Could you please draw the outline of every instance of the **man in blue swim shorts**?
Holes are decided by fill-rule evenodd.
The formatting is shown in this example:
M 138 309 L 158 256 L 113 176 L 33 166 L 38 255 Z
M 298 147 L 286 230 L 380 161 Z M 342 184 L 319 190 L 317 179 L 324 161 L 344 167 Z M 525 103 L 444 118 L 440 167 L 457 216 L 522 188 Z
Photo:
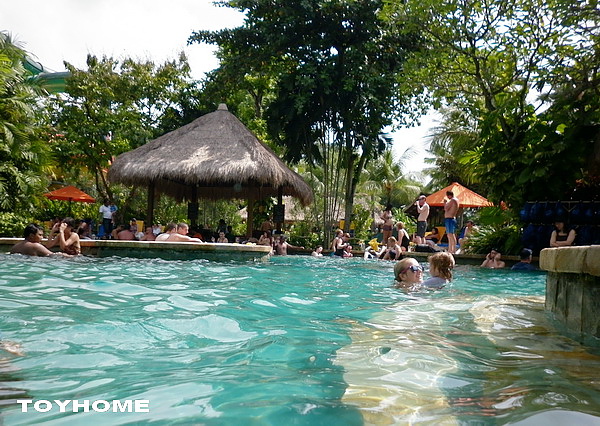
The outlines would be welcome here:
M 445 221 L 446 233 L 448 237 L 448 253 L 455 253 L 456 249 L 457 239 L 455 232 L 456 232 L 456 216 L 460 205 L 458 199 L 454 195 L 452 191 L 447 191 L 446 193 L 447 199 L 444 199 L 444 207 Z

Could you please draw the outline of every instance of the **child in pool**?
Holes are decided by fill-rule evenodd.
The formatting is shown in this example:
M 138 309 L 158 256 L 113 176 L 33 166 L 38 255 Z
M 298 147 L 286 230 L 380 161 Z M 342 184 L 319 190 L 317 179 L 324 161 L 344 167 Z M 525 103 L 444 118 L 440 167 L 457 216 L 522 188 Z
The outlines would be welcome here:
M 439 252 L 429 257 L 429 261 L 431 278 L 425 281 L 421 285 L 422 288 L 435 289 L 442 289 L 448 282 L 452 280 L 452 270 L 455 265 L 455 261 L 452 254 L 445 252 Z

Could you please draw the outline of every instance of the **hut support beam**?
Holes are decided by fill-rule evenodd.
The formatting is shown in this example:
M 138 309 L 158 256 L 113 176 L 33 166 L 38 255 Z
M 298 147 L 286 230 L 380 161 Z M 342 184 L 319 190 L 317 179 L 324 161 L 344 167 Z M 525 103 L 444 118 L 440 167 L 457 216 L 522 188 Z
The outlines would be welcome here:
M 147 217 L 146 221 L 147 225 L 145 226 L 152 226 L 154 223 L 154 215 L 155 193 L 155 189 L 154 182 L 150 182 L 148 186 L 147 205 Z
M 199 208 L 198 199 L 198 188 L 195 184 L 192 188 L 192 193 L 191 198 L 192 198 L 190 206 L 190 217 L 191 225 L 192 229 L 196 228 L 198 223 L 198 212 Z
M 254 219 L 253 217 L 255 200 L 254 198 L 254 194 L 250 193 L 248 197 L 247 218 L 247 224 L 246 235 L 247 239 L 252 237 L 253 227 L 253 223 Z
M 279 186 L 278 190 L 277 203 L 278 209 L 283 209 L 283 188 Z M 281 222 L 285 219 L 276 220 L 276 226 L 277 234 L 282 234 L 282 227 L 283 223 Z M 279 219 L 279 215 L 278 214 L 278 219 Z

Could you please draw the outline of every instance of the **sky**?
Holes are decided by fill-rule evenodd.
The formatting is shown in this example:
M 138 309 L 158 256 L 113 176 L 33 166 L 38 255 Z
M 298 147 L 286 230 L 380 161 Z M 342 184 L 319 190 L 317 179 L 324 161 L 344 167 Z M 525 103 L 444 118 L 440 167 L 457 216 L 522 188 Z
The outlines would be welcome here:
M 31 56 L 50 71 L 65 71 L 63 60 L 85 70 L 85 61 L 88 53 L 98 56 L 106 55 L 117 58 L 130 57 L 137 59 L 150 59 L 157 63 L 176 58 L 182 50 L 187 54 L 194 79 L 201 79 L 205 73 L 218 67 L 218 61 L 214 55 L 215 47 L 201 44 L 185 45 L 188 38 L 194 30 L 215 30 L 240 26 L 243 21 L 243 15 L 234 9 L 215 6 L 211 0 L 3 0 L 0 9 L 0 30 L 9 32 Z M 422 118 L 423 125 L 392 132 L 394 158 L 399 158 L 407 148 L 412 147 L 417 153 L 412 159 L 404 162 L 408 172 L 420 171 L 425 167 L 422 160 L 426 155 L 426 137 L 436 115 L 432 113 Z

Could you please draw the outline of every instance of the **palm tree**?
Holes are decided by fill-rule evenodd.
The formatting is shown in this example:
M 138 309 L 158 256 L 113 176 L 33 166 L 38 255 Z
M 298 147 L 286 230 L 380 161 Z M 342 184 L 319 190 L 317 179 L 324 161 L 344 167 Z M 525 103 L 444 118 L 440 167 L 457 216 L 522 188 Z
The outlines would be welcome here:
M 429 136 L 430 144 L 429 153 L 434 156 L 424 159 L 426 163 L 433 166 L 425 170 L 432 178 L 431 186 L 442 187 L 452 182 L 459 182 L 469 186 L 475 183 L 472 169 L 469 165 L 469 156 L 477 146 L 479 135 L 479 130 L 476 120 L 463 110 L 451 107 L 440 110 L 443 117 L 441 124 L 433 128 Z
M 410 202 L 416 197 L 421 189 L 419 183 L 410 179 L 404 174 L 402 170 L 406 162 L 410 160 L 415 154 L 414 148 L 407 148 L 398 160 L 394 160 L 393 155 L 391 150 L 387 150 L 379 157 L 374 161 L 369 164 L 365 178 L 361 184 L 361 191 L 366 193 L 368 188 L 377 190 L 379 194 L 380 200 L 384 206 L 391 205 L 401 206 Z
M 6 33 L 0 31 L 0 211 L 31 211 L 33 198 L 43 190 L 43 172 L 49 161 L 46 145 L 40 139 L 41 129 L 39 125 L 39 118 L 36 114 L 38 97 L 43 94 L 43 90 L 35 85 L 23 65 L 26 55 L 25 51 Z

